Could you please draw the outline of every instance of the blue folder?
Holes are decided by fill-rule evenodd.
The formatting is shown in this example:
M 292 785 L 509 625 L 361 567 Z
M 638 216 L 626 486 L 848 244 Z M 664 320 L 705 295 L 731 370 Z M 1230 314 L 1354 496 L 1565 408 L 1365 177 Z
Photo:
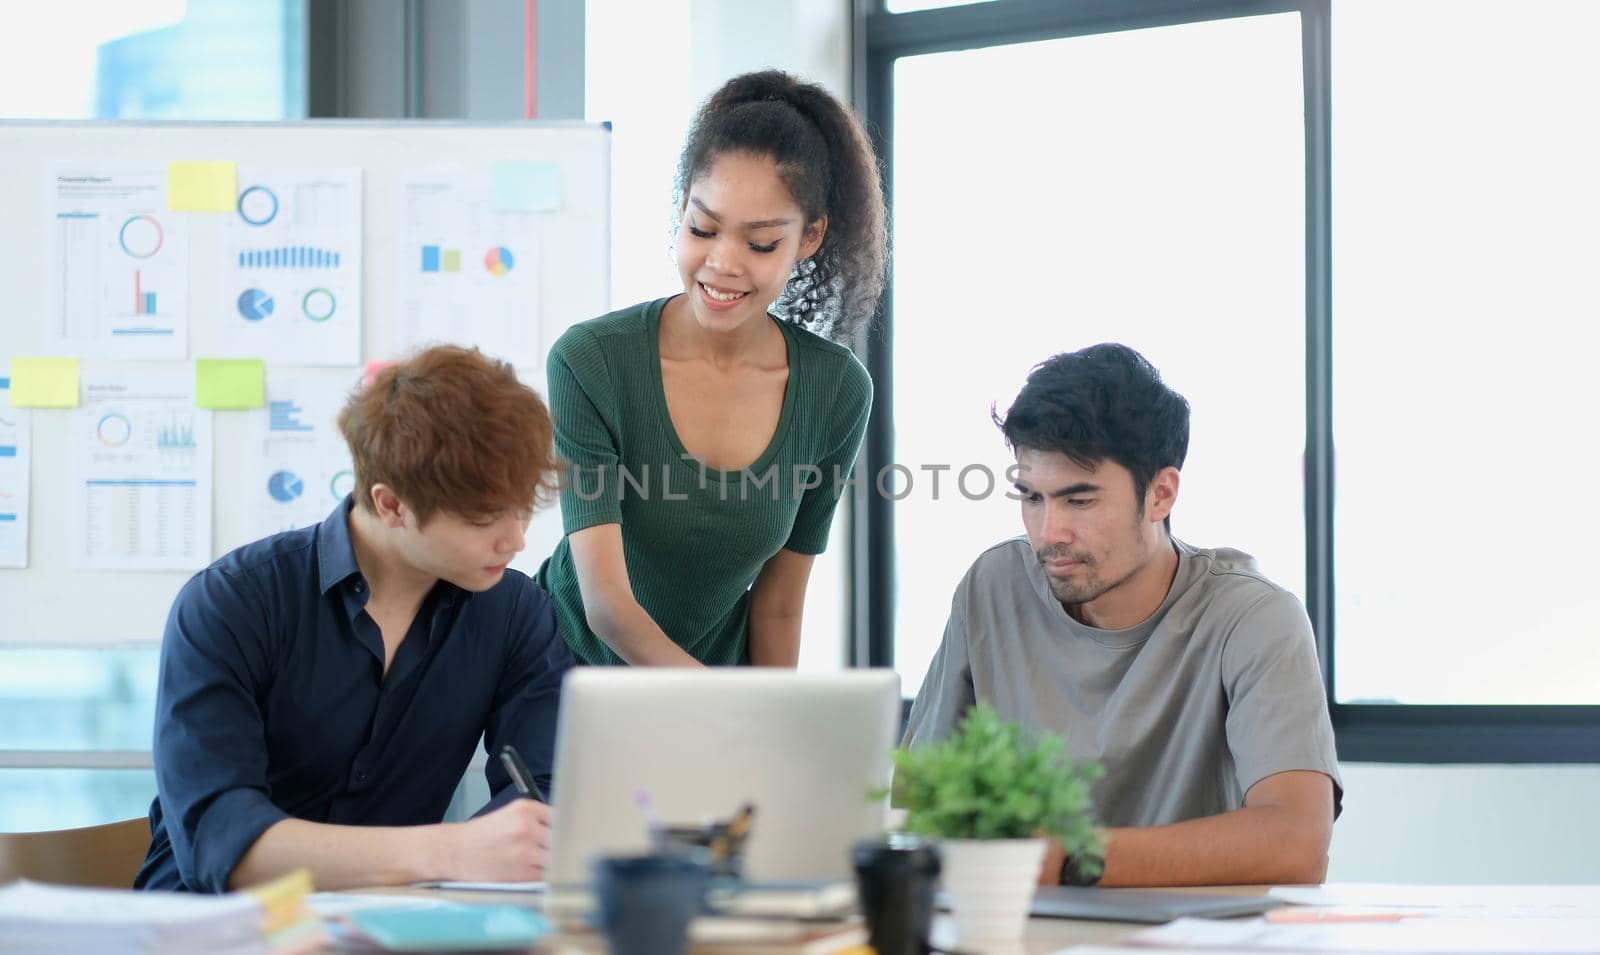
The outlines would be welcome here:
M 350 913 L 349 920 L 359 931 L 390 950 L 411 952 L 515 949 L 528 947 L 550 930 L 547 922 L 536 914 L 512 905 L 451 905 L 435 907 L 408 909 L 373 909 Z

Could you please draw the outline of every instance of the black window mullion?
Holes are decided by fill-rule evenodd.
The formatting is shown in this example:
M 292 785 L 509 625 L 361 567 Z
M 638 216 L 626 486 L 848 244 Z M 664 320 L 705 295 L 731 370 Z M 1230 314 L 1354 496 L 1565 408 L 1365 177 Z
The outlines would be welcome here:
M 1329 699 L 1333 699 L 1334 570 L 1333 566 L 1334 454 L 1332 425 L 1331 222 L 1331 52 L 1329 11 L 1326 2 L 1302 12 L 1302 50 L 1305 102 L 1305 126 L 1306 444 L 1303 462 L 1306 529 L 1306 607 L 1317 639 L 1318 654 Z

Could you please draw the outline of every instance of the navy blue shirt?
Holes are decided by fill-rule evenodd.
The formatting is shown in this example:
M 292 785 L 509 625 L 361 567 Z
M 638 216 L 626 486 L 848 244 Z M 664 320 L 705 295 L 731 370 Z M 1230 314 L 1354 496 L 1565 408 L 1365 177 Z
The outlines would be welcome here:
M 470 593 L 441 580 L 428 594 L 385 675 L 382 633 L 364 609 L 370 590 L 357 564 L 347 522 L 348 498 L 322 524 L 279 534 L 235 550 L 192 578 L 180 592 L 168 617 L 161 654 L 154 745 L 158 795 L 151 808 L 152 845 L 134 887 L 220 893 L 243 854 L 270 825 L 290 817 L 321 823 L 397 826 L 440 822 L 481 736 L 491 753 L 511 742 L 524 757 L 544 793 L 549 791 L 560 681 L 575 660 L 557 632 L 550 600 L 528 577 L 512 569 L 488 592 Z M 497 758 L 487 761 L 491 809 L 518 795 Z

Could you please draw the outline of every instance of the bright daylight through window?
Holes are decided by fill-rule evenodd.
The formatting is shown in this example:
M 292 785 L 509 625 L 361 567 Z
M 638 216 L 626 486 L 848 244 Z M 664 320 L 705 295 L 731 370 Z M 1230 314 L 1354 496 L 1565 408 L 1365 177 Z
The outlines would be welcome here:
M 1304 139 L 1299 14 L 1280 14 L 902 58 L 895 65 L 893 115 L 895 461 L 911 470 L 909 494 L 895 506 L 897 590 L 895 658 L 907 696 L 915 694 L 940 639 L 956 582 L 985 547 L 1023 532 L 1018 504 L 1006 498 L 1005 470 L 1014 463 L 990 417 L 991 405 L 1003 412 L 1032 365 L 1054 354 L 1111 339 L 1143 352 L 1194 406 L 1191 447 L 1172 524 L 1174 536 L 1198 546 L 1232 546 L 1254 554 L 1269 577 L 1301 594 L 1304 588 Z M 996 476 L 992 494 L 978 469 L 958 488 L 957 477 L 972 464 Z M 961 136 L 952 136 L 952 110 L 960 108 Z

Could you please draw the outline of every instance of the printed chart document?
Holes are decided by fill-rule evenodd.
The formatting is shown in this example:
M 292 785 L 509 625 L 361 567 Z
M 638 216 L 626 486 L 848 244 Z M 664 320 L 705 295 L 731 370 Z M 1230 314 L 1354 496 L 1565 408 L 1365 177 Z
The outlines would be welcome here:
M 1519 917 L 1570 918 L 1578 917 L 1600 919 L 1600 885 L 1404 885 L 1349 883 L 1313 887 L 1281 886 L 1269 890 L 1270 896 L 1295 905 L 1329 908 L 1382 910 L 1401 912 L 1409 916 L 1444 918 L 1515 918 Z
M 193 372 L 158 372 L 121 369 L 98 371 L 84 370 L 82 406 L 72 414 L 74 566 L 85 569 L 159 570 L 204 568 L 211 560 L 212 514 L 212 412 L 194 407 Z
M 166 209 L 166 170 L 164 165 L 92 164 L 56 164 L 49 177 L 48 268 L 49 305 L 47 314 L 39 317 L 44 327 L 44 348 L 51 353 L 115 359 L 181 359 L 187 357 L 188 242 L 183 215 Z
M 290 372 L 271 371 L 267 378 L 267 408 L 251 414 L 254 433 L 249 446 L 259 458 L 247 472 L 253 513 L 252 539 L 320 522 L 354 489 L 354 477 L 348 448 L 334 421 L 351 391 L 359 384 L 360 370 L 351 369 Z
M 298 365 L 355 365 L 360 361 L 362 300 L 362 208 L 361 171 L 357 168 L 304 169 L 239 165 L 237 206 L 224 216 L 221 252 L 218 354 L 262 358 L 270 362 Z
M 429 343 L 447 342 L 478 347 L 487 354 L 524 366 L 539 362 L 537 265 L 541 215 L 533 211 L 495 211 L 491 166 L 481 168 L 411 174 L 403 181 L 401 199 L 402 240 L 399 245 L 400 321 L 402 351 Z
M 31 424 L 28 409 L 12 408 L 9 401 L 10 379 L 4 376 L 6 365 L 0 361 L 0 568 L 26 568 L 28 560 L 28 521 L 29 513 Z

